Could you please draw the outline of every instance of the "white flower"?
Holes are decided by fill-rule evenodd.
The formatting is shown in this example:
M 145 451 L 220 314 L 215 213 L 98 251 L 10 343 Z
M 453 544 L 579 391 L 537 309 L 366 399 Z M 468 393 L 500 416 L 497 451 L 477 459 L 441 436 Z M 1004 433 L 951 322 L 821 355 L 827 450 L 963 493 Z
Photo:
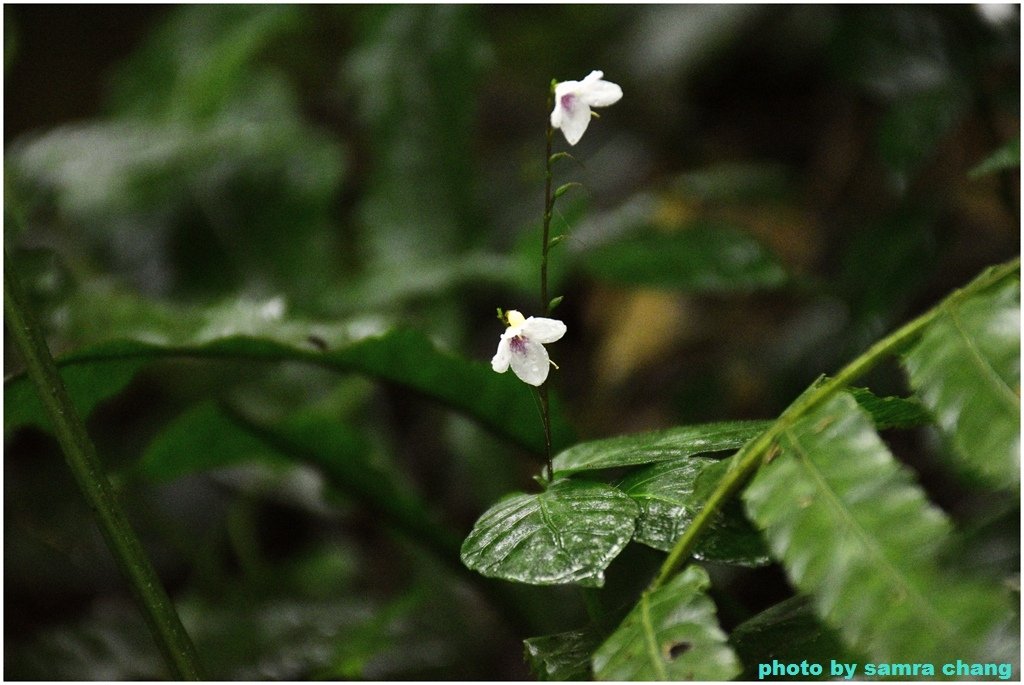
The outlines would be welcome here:
M 589 125 L 591 117 L 591 107 L 605 107 L 613 104 L 623 97 L 620 85 L 603 80 L 603 71 L 593 71 L 581 81 L 565 81 L 557 84 L 555 90 L 555 105 L 550 118 L 552 127 L 561 129 L 568 143 L 573 146 L 579 141 Z
M 542 344 L 554 342 L 562 338 L 566 331 L 566 325 L 558 320 L 536 317 L 524 318 L 520 312 L 511 310 L 506 313 L 509 326 L 501 336 L 497 351 L 491 362 L 493 370 L 502 374 L 511 366 L 516 376 L 530 385 L 539 386 L 546 380 L 551 363 L 547 351 Z

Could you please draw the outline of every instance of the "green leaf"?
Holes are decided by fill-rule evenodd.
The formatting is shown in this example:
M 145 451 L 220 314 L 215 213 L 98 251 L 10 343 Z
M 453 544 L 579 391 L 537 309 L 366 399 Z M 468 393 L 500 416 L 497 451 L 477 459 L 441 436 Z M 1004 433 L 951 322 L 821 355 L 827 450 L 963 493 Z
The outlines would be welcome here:
M 764 430 L 771 423 L 764 421 L 731 421 L 678 427 L 665 430 L 616 437 L 581 443 L 567 449 L 555 456 L 553 463 L 556 475 L 567 475 L 575 472 L 646 464 L 677 459 L 690 456 L 737 449 Z
M 689 292 L 714 293 L 744 292 L 779 287 L 785 283 L 787 275 L 771 253 L 755 239 L 734 227 L 711 224 L 698 224 L 671 234 L 652 233 L 636 236 L 588 251 L 582 257 L 582 267 L 595 278 L 625 285 L 677 289 Z
M 545 444 L 530 389 L 510 374 L 495 374 L 486 363 L 468 361 L 439 349 L 420 332 L 401 329 L 348 341 L 336 332 L 323 337 L 330 340 L 327 352 L 309 342 L 309 335 L 324 332 L 320 326 L 294 321 L 266 324 L 262 337 L 234 334 L 249 327 L 218 321 L 208 322 L 200 332 L 181 334 L 158 343 L 136 339 L 118 340 L 85 348 L 58 361 L 62 376 L 76 383 L 76 393 L 72 396 L 80 410 L 89 408 L 118 389 L 107 374 L 112 369 L 125 379 L 148 362 L 170 357 L 215 358 L 269 362 L 296 361 L 310 363 L 336 371 L 360 373 L 404 387 L 468 415 L 500 435 L 542 454 Z M 27 422 L 42 424 L 41 404 L 27 400 L 13 411 L 11 403 L 5 405 L 5 431 Z M 553 440 L 556 445 L 569 443 L 571 432 L 559 413 L 557 402 L 552 402 Z M 27 398 L 27 379 L 22 375 L 7 380 L 4 390 L 19 398 Z
M 568 152 L 563 151 L 552 154 L 549 159 L 549 164 L 553 166 L 557 162 L 563 159 L 569 158 L 576 162 L 575 158 Z
M 82 417 L 86 417 L 101 403 L 121 391 L 145 365 L 146 361 L 138 359 L 98 359 L 92 364 L 77 366 L 67 366 L 61 369 L 61 376 L 70 397 Z M 5 381 L 4 430 L 6 435 L 18 427 L 32 425 L 47 431 L 52 430 L 50 421 L 39 399 L 34 386 L 22 375 Z
M 313 411 L 295 413 L 272 425 L 255 422 L 227 408 L 208 402 L 188 411 L 172 423 L 153 441 L 140 462 L 139 469 L 143 476 L 158 482 L 206 470 L 239 463 L 258 461 L 278 466 L 301 463 L 313 465 L 323 473 L 328 484 L 335 492 L 357 501 L 387 524 L 452 561 L 459 550 L 459 540 L 442 526 L 426 504 L 385 464 L 372 459 L 369 445 L 357 431 L 341 423 L 334 417 L 324 417 Z
M 189 474 L 250 461 L 257 461 L 280 465 L 288 462 L 282 455 L 232 420 L 213 402 L 204 402 L 188 411 L 169 424 L 147 448 L 139 463 L 139 472 L 154 482 L 168 481 Z
M 764 531 L 774 556 L 782 562 L 794 586 L 814 598 L 816 611 L 841 633 L 846 642 L 876 662 L 941 662 L 950 658 L 991 660 L 1003 657 L 1003 632 L 1010 617 L 1009 600 L 1000 592 L 939 569 L 936 559 L 951 529 L 947 519 L 895 461 L 854 399 L 842 392 L 791 426 L 780 435 L 781 454 L 762 467 L 743 495 L 751 517 Z
M 614 487 L 601 483 L 563 479 L 555 482 L 546 490 L 538 494 L 514 494 L 503 499 L 482 515 L 463 544 L 461 554 L 464 565 L 487 576 L 537 585 L 573 583 L 589 586 L 602 586 L 604 581 L 603 571 L 631 539 L 638 510 L 633 500 Z
M 635 499 L 641 509 L 633 539 L 667 553 L 704 505 L 696 489 L 697 478 L 720 462 L 706 457 L 690 457 L 656 464 L 631 475 L 618 485 L 621 490 Z M 768 553 L 758 532 L 753 529 L 737 505 L 722 511 L 698 545 L 694 555 L 699 559 L 757 567 L 768 562 Z
M 804 596 L 796 596 L 771 607 L 742 623 L 732 631 L 729 640 L 745 667 L 738 680 L 765 680 L 765 676 L 757 671 L 760 664 L 771 664 L 773 660 L 788 664 L 799 664 L 804 661 L 826 665 L 819 679 L 829 679 L 830 675 L 827 665 L 833 660 L 849 663 L 863 663 L 863 659 L 850 653 L 834 630 L 822 623 L 815 613 L 809 599 Z M 769 678 L 774 681 L 784 679 L 776 675 Z
M 582 184 L 578 182 L 568 182 L 558 187 L 554 192 L 554 198 L 558 198 L 560 197 L 573 188 L 578 187 L 582 187 Z
M 944 433 L 950 438 L 955 451 L 971 470 L 983 476 L 989 483 L 1002 488 L 1020 488 L 1020 283 L 1015 280 L 991 292 L 978 295 L 963 302 L 946 304 L 939 318 L 926 329 L 920 341 L 904 358 L 912 384 Z
M 970 179 L 975 179 L 1004 170 L 1018 168 L 1020 164 L 1020 138 L 1018 137 L 997 150 L 976 166 L 969 171 L 968 175 Z
M 711 583 L 706 572 L 698 566 L 690 566 L 664 586 L 653 592 L 647 590 L 619 627 L 595 653 L 592 661 L 595 677 L 600 680 L 626 681 L 637 680 L 729 680 L 740 673 L 742 667 L 718 624 L 714 604 L 705 594 Z
M 850 388 L 849 391 L 860 407 L 869 414 L 877 430 L 883 430 L 893 428 L 911 428 L 933 423 L 933 419 L 927 410 L 920 402 L 913 398 L 889 397 L 878 397 L 867 388 Z
M 593 631 L 571 631 L 563 633 L 524 639 L 525 655 L 531 669 L 538 679 L 548 681 L 586 681 L 592 679 L 590 658 L 600 643 L 600 637 Z

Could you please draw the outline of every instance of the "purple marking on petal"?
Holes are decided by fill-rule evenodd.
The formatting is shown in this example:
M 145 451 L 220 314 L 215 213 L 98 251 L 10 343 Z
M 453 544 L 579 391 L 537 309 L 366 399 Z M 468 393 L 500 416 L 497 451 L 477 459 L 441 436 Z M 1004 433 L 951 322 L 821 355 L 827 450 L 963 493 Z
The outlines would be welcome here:
M 574 94 L 569 93 L 561 96 L 560 101 L 560 106 L 565 110 L 570 112 L 573 110 L 574 104 L 576 98 Z
M 509 339 L 510 350 L 516 354 L 525 354 L 526 344 L 526 339 L 520 336 L 515 336 Z

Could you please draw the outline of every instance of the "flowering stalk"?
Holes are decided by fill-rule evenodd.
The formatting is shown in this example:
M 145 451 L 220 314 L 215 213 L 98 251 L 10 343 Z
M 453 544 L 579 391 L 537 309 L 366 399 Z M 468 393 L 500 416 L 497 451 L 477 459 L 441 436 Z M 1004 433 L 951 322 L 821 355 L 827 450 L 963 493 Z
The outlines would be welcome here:
M 541 305 L 546 316 L 550 314 L 552 309 L 548 291 L 548 255 L 550 247 L 550 226 L 555 200 L 552 190 L 553 174 L 552 145 L 554 133 L 554 128 L 549 119 L 546 131 L 546 149 L 545 204 L 543 218 L 541 260 L 540 271 Z M 553 466 L 551 430 L 549 411 L 549 398 L 546 384 L 535 389 L 538 398 L 545 439 L 545 454 L 548 482 L 553 481 Z M 553 108 L 555 93 L 557 82 L 552 80 L 549 91 L 548 102 L 548 112 Z
M 552 191 L 553 179 L 553 164 L 552 147 L 554 132 L 554 127 L 549 119 L 546 131 L 546 150 L 545 203 L 543 218 L 542 243 L 542 253 L 540 269 L 541 286 L 541 305 L 546 315 L 551 313 L 552 308 L 548 293 L 548 254 L 550 247 L 550 225 L 553 213 L 555 197 Z M 553 107 L 557 82 L 553 79 L 550 86 L 548 101 L 548 110 Z
M 561 129 L 569 145 L 575 145 L 586 131 L 592 117 L 591 107 L 603 107 L 616 103 L 622 96 L 621 88 L 616 84 L 603 80 L 603 71 L 593 71 L 581 81 L 551 81 L 547 106 L 551 109 L 546 132 L 545 202 L 543 215 L 540 274 L 541 304 L 544 315 L 549 315 L 563 298 L 550 298 L 548 287 L 548 258 L 550 249 L 565 236 L 550 237 L 550 228 L 556 199 L 578 183 L 569 183 L 553 190 L 553 163 L 570 154 L 566 152 L 552 153 L 554 129 Z M 525 317 L 517 310 L 503 312 L 499 308 L 499 317 L 507 324 L 492 362 L 493 370 L 502 374 L 511 367 L 520 379 L 534 387 L 544 430 L 547 471 L 546 480 L 550 483 L 553 479 L 552 446 L 548 391 L 544 385 L 551 363 L 543 344 L 556 341 L 564 335 L 566 328 L 562 322 L 545 317 Z

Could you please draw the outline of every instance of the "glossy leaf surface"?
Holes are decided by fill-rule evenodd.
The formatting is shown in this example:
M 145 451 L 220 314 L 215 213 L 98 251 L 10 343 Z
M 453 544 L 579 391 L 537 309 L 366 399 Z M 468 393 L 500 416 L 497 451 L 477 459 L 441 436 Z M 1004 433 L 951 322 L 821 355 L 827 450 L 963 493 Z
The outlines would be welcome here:
M 689 457 L 653 465 L 629 476 L 619 486 L 622 491 L 636 500 L 641 509 L 633 539 L 659 550 L 668 552 L 703 507 L 703 499 L 695 488 L 698 478 L 720 463 L 716 460 L 704 457 Z M 762 565 L 768 561 L 767 550 L 758 532 L 751 527 L 740 508 L 733 506 L 722 511 L 702 538 L 694 554 L 701 559 L 752 566 Z
M 665 430 L 616 437 L 577 444 L 554 456 L 554 467 L 556 474 L 564 475 L 575 472 L 646 464 L 677 459 L 694 455 L 712 453 L 737 449 L 764 430 L 770 423 L 765 421 L 733 421 L 677 427 Z
M 506 497 L 482 515 L 463 544 L 461 556 L 464 564 L 486 576 L 539 585 L 574 583 L 598 587 L 604 583 L 604 570 L 632 538 L 638 509 L 633 500 L 614 487 L 600 483 L 562 479 L 538 494 L 517 494 Z
M 541 680 L 550 681 L 584 681 L 592 679 L 590 657 L 601 642 L 595 633 L 587 631 L 571 631 L 568 632 L 531 638 L 524 640 L 525 655 L 533 673 Z

